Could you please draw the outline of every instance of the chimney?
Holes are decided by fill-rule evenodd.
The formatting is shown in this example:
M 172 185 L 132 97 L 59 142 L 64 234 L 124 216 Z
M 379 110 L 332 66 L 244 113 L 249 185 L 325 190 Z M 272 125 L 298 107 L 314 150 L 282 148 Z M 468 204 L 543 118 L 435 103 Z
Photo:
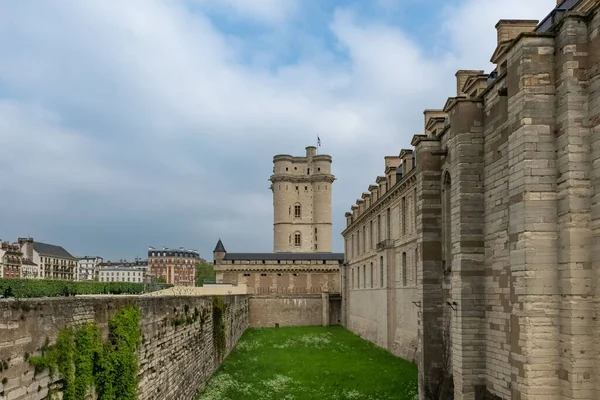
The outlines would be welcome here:
M 499 45 L 504 42 L 513 40 L 520 34 L 524 32 L 532 32 L 537 26 L 540 20 L 506 20 L 504 19 L 499 21 L 496 25 L 497 33 L 497 44 Z
M 467 96 L 467 94 L 463 92 L 464 87 L 467 80 L 470 77 L 484 74 L 484 70 L 460 70 L 455 73 L 456 78 L 457 88 L 457 96 Z

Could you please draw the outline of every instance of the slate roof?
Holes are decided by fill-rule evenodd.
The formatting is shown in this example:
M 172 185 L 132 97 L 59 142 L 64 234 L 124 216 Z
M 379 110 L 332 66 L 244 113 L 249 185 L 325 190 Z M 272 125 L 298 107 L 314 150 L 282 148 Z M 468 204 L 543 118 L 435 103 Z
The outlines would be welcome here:
M 41 255 L 54 257 L 68 259 L 77 260 L 77 258 L 72 255 L 67 251 L 63 247 L 44 243 L 39 242 L 35 241 L 33 246 L 35 251 Z
M 213 252 L 221 252 L 225 253 L 226 251 L 222 242 L 220 238 Z
M 226 253 L 224 260 L 290 260 L 305 261 L 316 260 L 320 261 L 324 260 L 329 261 L 344 261 L 344 253 L 299 253 L 283 252 L 281 253 Z

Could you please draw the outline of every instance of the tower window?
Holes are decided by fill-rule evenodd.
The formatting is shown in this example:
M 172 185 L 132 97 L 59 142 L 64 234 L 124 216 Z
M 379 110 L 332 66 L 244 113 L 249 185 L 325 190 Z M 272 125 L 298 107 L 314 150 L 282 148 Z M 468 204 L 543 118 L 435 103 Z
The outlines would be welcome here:
M 298 191 L 299 189 L 298 185 L 297 187 L 296 185 L 295 190 Z
M 286 167 L 286 171 L 288 171 L 288 167 Z
M 294 207 L 295 213 L 294 215 L 296 219 L 301 217 L 301 206 L 300 204 L 296 204 Z
M 304 189 L 306 192 L 308 189 L 308 188 L 306 185 Z
M 294 237 L 295 239 L 295 247 L 300 247 L 301 245 L 301 234 L 299 233 L 295 233 Z
M 310 168 L 308 168 L 307 171 L 307 175 L 310 175 Z
M 320 172 L 321 168 L 319 166 L 317 170 L 319 171 L 317 172 Z
M 297 167 L 294 167 L 294 170 L 297 170 Z

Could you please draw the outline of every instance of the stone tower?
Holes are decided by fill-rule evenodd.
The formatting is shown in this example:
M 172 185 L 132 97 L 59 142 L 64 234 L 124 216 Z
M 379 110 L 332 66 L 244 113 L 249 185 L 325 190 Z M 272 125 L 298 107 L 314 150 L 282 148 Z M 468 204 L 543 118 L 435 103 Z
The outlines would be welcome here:
M 273 174 L 270 178 L 273 195 L 274 217 L 274 252 L 318 252 L 327 253 L 331 252 L 332 244 L 331 189 L 335 178 L 331 173 L 331 155 L 316 155 L 316 147 L 308 146 L 304 157 L 296 157 L 289 155 L 276 155 L 273 160 L 274 164 Z

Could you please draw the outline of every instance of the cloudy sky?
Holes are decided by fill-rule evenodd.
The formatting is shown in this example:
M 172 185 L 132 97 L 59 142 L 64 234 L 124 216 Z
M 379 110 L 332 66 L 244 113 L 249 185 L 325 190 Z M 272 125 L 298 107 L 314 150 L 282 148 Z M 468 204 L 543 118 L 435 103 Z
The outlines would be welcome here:
M 455 91 L 454 74 L 458 69 L 492 69 L 489 60 L 496 43 L 494 24 L 501 18 L 543 19 L 557 2 L 553 0 L 135 0 L 119 1 L 89 0 L 0 0 L 0 167 L 2 182 L 0 193 L 0 239 L 13 241 L 20 235 L 63 246 L 75 255 L 99 255 L 111 260 L 145 255 L 148 245 L 195 248 L 208 260 L 219 237 L 229 251 L 272 251 L 272 202 L 268 179 L 272 170 L 272 155 L 282 153 L 300 155 L 321 136 L 322 152 L 332 155 L 336 180 L 333 191 L 334 251 L 343 251 L 341 236 L 345 212 L 382 170 L 384 155 L 395 155 L 408 146 L 412 135 L 422 131 L 424 108 L 440 108 Z

